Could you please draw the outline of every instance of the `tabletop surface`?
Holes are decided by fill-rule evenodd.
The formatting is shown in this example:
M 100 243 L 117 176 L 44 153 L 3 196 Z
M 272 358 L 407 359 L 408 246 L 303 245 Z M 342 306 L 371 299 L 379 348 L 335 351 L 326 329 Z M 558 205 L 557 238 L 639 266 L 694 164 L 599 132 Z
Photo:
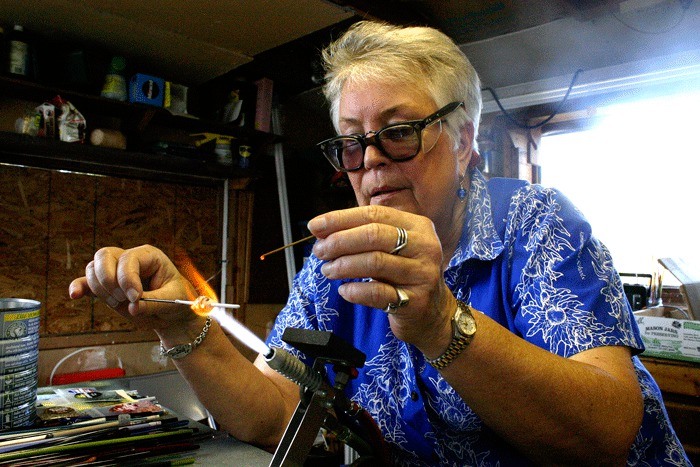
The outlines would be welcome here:
M 212 435 L 200 442 L 200 448 L 191 454 L 195 459 L 195 465 L 227 465 L 268 466 L 272 458 L 272 454 L 227 435 L 224 431 L 212 430 L 207 424 L 208 412 L 196 397 L 185 379 L 176 371 L 169 371 L 161 373 L 79 383 L 79 385 L 114 390 L 118 389 L 137 390 L 141 397 L 154 396 L 160 405 L 182 418 L 188 418 L 191 422 L 191 426 L 198 428 L 203 432 L 208 432 Z M 76 383 L 62 387 L 76 387 Z

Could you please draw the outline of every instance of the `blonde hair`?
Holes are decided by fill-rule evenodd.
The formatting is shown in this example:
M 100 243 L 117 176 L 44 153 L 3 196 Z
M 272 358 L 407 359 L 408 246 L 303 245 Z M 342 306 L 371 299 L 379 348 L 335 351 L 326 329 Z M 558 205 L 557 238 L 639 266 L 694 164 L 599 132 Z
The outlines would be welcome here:
M 425 89 L 435 102 L 438 108 L 455 101 L 464 102 L 464 111 L 459 111 L 447 131 L 456 146 L 459 142 L 459 129 L 468 121 L 474 128 L 473 148 L 477 148 L 476 141 L 482 105 L 479 77 L 466 56 L 450 38 L 438 30 L 427 27 L 400 27 L 373 21 L 361 21 L 354 24 L 339 38 L 323 50 L 322 55 L 326 79 L 323 91 L 329 103 L 332 122 L 338 132 L 340 94 L 346 82 L 359 83 L 380 82 L 412 84 Z

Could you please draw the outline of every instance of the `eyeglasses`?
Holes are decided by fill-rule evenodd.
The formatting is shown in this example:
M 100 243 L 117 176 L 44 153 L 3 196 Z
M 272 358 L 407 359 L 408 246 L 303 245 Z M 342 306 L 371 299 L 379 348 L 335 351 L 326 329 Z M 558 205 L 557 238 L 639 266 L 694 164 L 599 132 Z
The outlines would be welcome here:
M 325 140 L 317 144 L 325 156 L 337 171 L 348 172 L 359 170 L 364 166 L 364 156 L 366 148 L 372 145 L 379 149 L 383 155 L 396 162 L 404 162 L 412 159 L 422 150 L 422 133 L 424 129 L 435 123 L 441 123 L 443 118 L 458 108 L 464 105 L 463 102 L 452 102 L 422 120 L 409 121 L 392 124 L 375 131 L 371 131 L 365 134 L 342 135 Z M 430 151 L 437 142 L 437 137 L 434 144 L 424 152 Z

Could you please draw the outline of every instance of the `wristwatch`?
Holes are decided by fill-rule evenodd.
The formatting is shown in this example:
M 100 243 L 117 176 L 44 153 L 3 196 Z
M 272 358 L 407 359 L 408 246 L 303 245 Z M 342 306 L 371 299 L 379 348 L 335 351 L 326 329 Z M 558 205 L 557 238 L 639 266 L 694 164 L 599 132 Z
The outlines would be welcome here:
M 428 363 L 438 370 L 445 368 L 449 364 L 469 345 L 475 334 L 477 329 L 476 321 L 472 312 L 472 308 L 461 300 L 457 300 L 457 308 L 451 321 L 453 333 L 452 340 L 444 353 L 435 359 L 427 359 Z

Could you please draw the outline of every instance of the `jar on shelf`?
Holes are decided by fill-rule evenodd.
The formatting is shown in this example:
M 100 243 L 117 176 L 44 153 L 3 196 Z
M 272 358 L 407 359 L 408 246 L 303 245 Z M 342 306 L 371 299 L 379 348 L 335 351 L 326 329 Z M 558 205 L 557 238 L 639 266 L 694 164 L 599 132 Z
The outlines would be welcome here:
M 15 24 L 13 28 L 8 35 L 7 40 L 7 48 L 8 52 L 7 59 L 7 67 L 6 71 L 11 75 L 23 77 L 30 77 L 31 71 L 31 51 L 29 38 L 27 33 L 22 25 Z

